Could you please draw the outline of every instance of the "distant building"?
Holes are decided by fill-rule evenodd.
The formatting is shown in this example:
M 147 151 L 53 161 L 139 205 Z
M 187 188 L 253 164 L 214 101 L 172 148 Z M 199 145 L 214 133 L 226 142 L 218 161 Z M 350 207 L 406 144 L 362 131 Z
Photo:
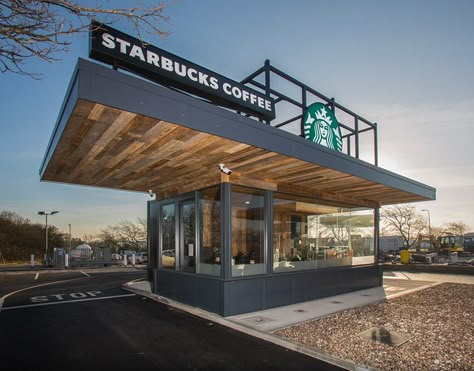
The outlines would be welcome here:
M 379 239 L 379 249 L 380 253 L 387 253 L 393 251 L 397 251 L 401 250 L 404 246 L 404 239 L 400 236 L 381 236 Z

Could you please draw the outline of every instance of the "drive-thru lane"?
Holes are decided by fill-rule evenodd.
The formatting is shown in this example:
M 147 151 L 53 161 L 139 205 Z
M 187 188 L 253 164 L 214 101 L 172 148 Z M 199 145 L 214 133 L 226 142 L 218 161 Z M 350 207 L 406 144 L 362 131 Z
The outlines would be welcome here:
M 5 356 L 0 359 L 0 369 L 85 369 L 89 370 L 110 369 L 175 369 L 220 370 L 265 369 L 280 370 L 338 369 L 336 367 L 310 357 L 255 338 L 146 298 L 121 290 L 121 284 L 134 278 L 132 274 L 116 274 L 103 276 L 84 277 L 21 291 L 6 298 L 0 317 L 0 348 Z M 144 276 L 144 271 L 134 276 Z
M 0 273 L 0 297 L 1 297 L 11 292 L 29 287 L 46 283 L 54 282 L 76 278 L 84 277 L 85 276 L 78 271 L 62 272 L 51 272 L 28 271 L 24 272 L 4 272 Z

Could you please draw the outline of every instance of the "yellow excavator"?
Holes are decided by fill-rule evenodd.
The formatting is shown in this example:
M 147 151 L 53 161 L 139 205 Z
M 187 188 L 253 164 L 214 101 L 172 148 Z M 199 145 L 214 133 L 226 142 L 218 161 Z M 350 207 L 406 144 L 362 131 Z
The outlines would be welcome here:
M 445 235 L 438 237 L 439 251 L 440 253 L 457 252 L 464 252 L 464 236 L 460 235 Z

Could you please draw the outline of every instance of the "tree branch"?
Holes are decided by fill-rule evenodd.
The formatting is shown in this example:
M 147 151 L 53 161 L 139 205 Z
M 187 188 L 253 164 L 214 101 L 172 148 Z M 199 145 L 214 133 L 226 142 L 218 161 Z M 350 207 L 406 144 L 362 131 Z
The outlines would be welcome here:
M 147 8 L 138 6 L 127 8 L 104 8 L 99 5 L 95 7 L 85 6 L 78 0 L 0 0 L 0 69 L 2 73 L 11 72 L 36 77 L 40 75 L 25 71 L 24 66 L 29 59 L 37 58 L 50 62 L 54 62 L 60 59 L 58 55 L 67 51 L 70 44 L 69 37 L 74 34 L 87 32 L 91 21 L 97 19 L 103 23 L 113 23 L 121 19 L 126 19 L 132 26 L 134 30 L 142 40 L 142 32 L 166 37 L 169 33 L 161 29 L 162 23 L 169 23 L 169 18 L 163 14 L 166 7 L 164 4 Z

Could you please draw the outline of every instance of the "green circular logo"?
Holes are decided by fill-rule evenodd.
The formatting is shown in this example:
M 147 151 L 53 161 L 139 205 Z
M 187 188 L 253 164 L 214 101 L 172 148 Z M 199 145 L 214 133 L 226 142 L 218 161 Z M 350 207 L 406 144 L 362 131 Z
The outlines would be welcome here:
M 342 136 L 338 121 L 331 110 L 325 105 L 319 102 L 313 104 L 308 107 L 303 118 L 304 135 L 306 139 L 310 140 L 315 143 L 323 145 L 327 147 L 338 151 L 342 151 Z

